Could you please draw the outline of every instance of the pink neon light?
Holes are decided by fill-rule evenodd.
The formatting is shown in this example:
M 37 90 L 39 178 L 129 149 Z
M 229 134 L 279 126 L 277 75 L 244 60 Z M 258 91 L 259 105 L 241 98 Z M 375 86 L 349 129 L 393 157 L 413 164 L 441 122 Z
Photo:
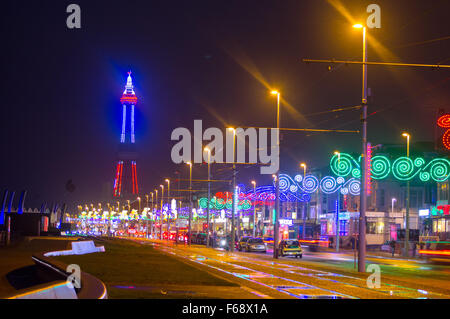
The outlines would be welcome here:
M 135 177 L 134 164 L 132 161 L 131 165 L 132 175 L 132 180 L 133 194 L 135 194 Z
M 121 103 L 127 102 L 132 104 L 136 104 L 137 102 L 137 97 L 133 95 L 125 94 L 120 98 Z
M 122 177 L 123 162 L 121 161 L 120 161 L 120 166 L 119 181 L 119 187 L 118 196 L 122 195 L 121 194 Z
M 365 169 L 366 181 L 366 194 L 369 195 L 371 194 L 371 162 L 372 152 L 372 148 L 370 143 L 367 143 L 367 156 L 365 160 L 365 165 L 366 171 Z
M 138 188 L 137 175 L 136 162 L 134 164 L 135 172 L 135 176 L 136 190 L 137 195 L 139 192 L 138 193 Z

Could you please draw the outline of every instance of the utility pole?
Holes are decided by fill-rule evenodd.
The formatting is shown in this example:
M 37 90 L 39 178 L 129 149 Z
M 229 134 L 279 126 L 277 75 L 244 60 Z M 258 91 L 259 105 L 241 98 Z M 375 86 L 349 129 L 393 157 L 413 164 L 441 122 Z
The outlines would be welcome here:
M 276 189 L 276 207 L 275 216 L 274 235 L 273 254 L 273 258 L 278 259 L 278 252 L 279 230 L 279 226 L 280 204 L 280 200 L 279 195 L 280 197 L 279 180 L 279 166 L 276 173 L 276 179 L 275 183 Z M 278 151 L 280 148 L 280 93 L 276 91 L 271 92 L 277 95 L 277 134 L 278 136 L 277 141 Z M 281 153 L 279 150 L 279 154 L 281 155 Z M 279 165 L 280 167 L 280 162 Z
M 235 237 L 235 220 L 236 208 L 237 204 L 234 202 L 238 199 L 235 197 L 236 187 L 236 166 L 233 162 L 233 189 L 232 201 L 233 205 L 232 206 L 232 214 L 231 233 L 231 245 L 230 249 L 232 253 L 234 251 L 236 238 Z M 234 162 L 234 140 L 233 142 L 233 160 Z
M 190 168 L 189 169 L 189 209 L 188 228 L 188 238 L 189 246 L 191 246 L 192 236 L 192 228 L 191 224 L 192 216 L 192 164 L 191 162 L 187 162 Z
M 208 177 L 208 194 L 207 213 L 207 235 L 206 239 L 207 239 L 206 245 L 207 249 L 210 245 L 209 241 L 210 239 L 210 195 L 210 161 L 211 151 L 210 149 L 206 147 L 205 150 L 206 151 L 208 152 L 208 161 L 207 165 Z
M 358 272 L 365 272 L 366 246 L 366 207 L 367 203 L 366 190 L 366 176 L 367 136 L 367 64 L 363 63 L 362 72 L 362 146 L 363 152 L 361 170 L 360 208 L 359 227 L 359 245 L 358 250 L 359 254 L 358 263 Z M 367 61 L 366 27 L 363 27 L 363 62 L 366 63 Z

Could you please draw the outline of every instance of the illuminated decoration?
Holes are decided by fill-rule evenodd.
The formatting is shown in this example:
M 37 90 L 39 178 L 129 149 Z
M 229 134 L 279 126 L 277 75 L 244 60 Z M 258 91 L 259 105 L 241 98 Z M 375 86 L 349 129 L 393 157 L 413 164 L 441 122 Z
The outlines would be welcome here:
M 370 165 L 371 179 L 378 180 L 388 178 L 391 173 L 396 180 L 406 181 L 411 180 L 417 177 L 423 182 L 433 181 L 438 182 L 442 182 L 448 180 L 450 173 L 450 161 L 445 158 L 434 158 L 427 163 L 424 158 L 420 157 L 413 159 L 409 157 L 399 157 L 392 162 L 385 156 L 381 155 L 377 155 L 372 157 Z M 337 164 L 337 155 L 334 155 L 330 161 L 330 167 L 335 175 L 345 177 L 350 175 L 356 179 L 361 175 L 359 162 L 360 157 L 358 163 L 351 155 L 344 153 L 340 153 L 341 158 L 339 167 Z
M 225 202 L 223 199 L 219 198 L 213 198 L 210 200 L 209 207 L 210 209 L 214 209 L 221 210 L 225 208 L 231 210 L 232 208 L 233 202 L 231 199 Z M 242 200 L 238 200 L 237 203 L 236 209 L 239 210 L 247 210 L 251 209 L 252 205 L 251 201 L 246 199 Z M 199 202 L 199 207 L 205 210 L 208 206 L 208 199 L 206 198 L 200 198 L 198 202 Z
M 340 191 L 344 195 L 350 194 L 351 195 L 359 195 L 360 191 L 360 181 L 354 177 L 347 180 L 341 176 L 336 177 L 330 176 L 325 176 L 319 182 L 319 179 L 313 175 L 308 175 L 303 178 L 303 175 L 297 175 L 293 178 L 286 174 L 280 174 L 280 192 L 295 192 L 308 195 L 317 191 L 318 190 L 326 194 L 331 194 Z
M 137 154 L 134 150 L 135 138 L 135 106 L 137 102 L 137 98 L 135 94 L 130 71 L 128 74 L 126 86 L 122 96 L 120 100 L 122 104 L 122 122 L 120 140 L 120 145 L 117 164 L 115 174 L 113 193 L 113 197 L 121 197 L 123 192 L 127 195 L 135 195 L 139 194 L 137 173 L 136 162 Z M 129 124 L 127 124 L 128 117 L 127 114 L 127 109 L 130 109 Z M 128 134 L 127 133 L 128 128 L 130 130 Z
M 370 143 L 367 143 L 366 155 L 367 155 L 364 162 L 365 166 L 365 179 L 366 183 L 365 187 L 366 195 L 370 195 L 371 193 L 371 164 L 372 152 L 372 148 Z
M 450 205 L 440 205 L 436 207 L 435 206 L 431 208 L 431 214 L 429 215 L 433 216 L 450 215 Z
M 448 129 L 449 127 L 450 129 L 450 114 L 445 114 L 438 118 L 437 123 L 437 125 L 443 128 L 448 128 L 443 135 L 442 140 L 442 142 L 443 144 L 446 149 L 450 150 L 450 130 Z
M 333 155 L 330 161 L 330 167 L 334 175 L 341 176 L 345 177 L 351 174 L 352 177 L 357 178 L 361 178 L 361 173 L 359 164 L 359 160 L 357 161 L 350 155 L 346 153 L 341 153 Z

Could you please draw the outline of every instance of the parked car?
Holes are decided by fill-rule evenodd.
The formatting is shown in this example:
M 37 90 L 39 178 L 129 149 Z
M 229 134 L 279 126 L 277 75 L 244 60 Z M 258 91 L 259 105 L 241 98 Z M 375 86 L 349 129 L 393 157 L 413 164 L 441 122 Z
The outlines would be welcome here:
M 247 248 L 247 241 L 252 237 L 250 236 L 244 236 L 240 238 L 238 242 L 238 247 L 237 247 L 239 251 L 246 250 Z
M 253 238 L 249 238 L 246 245 L 246 249 L 248 252 L 253 251 L 266 252 L 266 245 L 263 240 L 262 238 L 255 238 L 251 237 Z
M 302 258 L 302 248 L 298 240 L 294 239 L 290 240 L 282 240 L 279 245 L 279 255 L 282 256 L 294 256 L 297 258 Z

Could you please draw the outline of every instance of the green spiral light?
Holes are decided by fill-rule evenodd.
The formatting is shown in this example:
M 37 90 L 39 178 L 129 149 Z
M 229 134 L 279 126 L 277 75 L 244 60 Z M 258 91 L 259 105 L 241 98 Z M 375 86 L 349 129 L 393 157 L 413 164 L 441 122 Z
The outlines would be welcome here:
M 357 161 L 350 155 L 346 153 L 341 153 L 338 155 L 339 154 L 334 154 L 331 159 L 330 162 L 330 167 L 332 171 L 335 175 L 340 176 L 347 177 L 350 173 L 353 176 L 358 174 L 357 172 L 359 169 L 359 165 Z
M 389 174 L 391 170 L 391 164 L 389 160 L 386 156 L 377 155 L 377 156 L 372 157 L 371 164 L 371 178 L 375 179 L 376 180 L 385 179 Z

